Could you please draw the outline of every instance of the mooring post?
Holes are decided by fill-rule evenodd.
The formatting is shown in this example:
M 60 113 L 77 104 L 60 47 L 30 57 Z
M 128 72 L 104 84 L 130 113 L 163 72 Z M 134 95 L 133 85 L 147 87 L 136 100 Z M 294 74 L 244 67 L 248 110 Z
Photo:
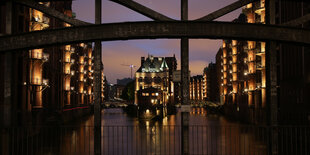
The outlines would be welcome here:
M 94 79 L 95 77 L 94 84 L 94 97 L 95 101 L 94 106 L 94 154 L 97 155 L 101 155 L 101 60 L 101 51 L 102 53 L 101 41 L 99 40 L 100 41 L 95 41 L 94 58 Z M 95 24 L 101 24 L 101 0 L 96 0 L 95 3 Z
M 266 58 L 266 79 L 267 97 L 268 115 L 268 119 L 270 127 L 269 134 L 270 138 L 269 145 L 270 143 L 269 150 L 269 154 L 273 155 L 277 155 L 279 154 L 278 149 L 279 140 L 278 139 L 278 107 L 277 76 L 277 57 L 276 44 L 274 41 L 270 41 L 267 43 Z M 275 0 L 268 0 L 266 6 L 266 18 L 267 24 L 275 25 L 275 16 L 276 18 L 275 11 Z
M 182 95 L 181 116 L 181 125 L 182 129 L 181 132 L 182 136 L 181 141 L 182 144 L 181 151 L 183 155 L 188 155 L 189 153 L 189 114 L 190 110 L 189 99 L 189 42 L 188 38 L 182 36 L 181 41 L 181 87 Z M 181 0 L 181 20 L 183 21 L 187 21 L 188 19 L 188 0 Z

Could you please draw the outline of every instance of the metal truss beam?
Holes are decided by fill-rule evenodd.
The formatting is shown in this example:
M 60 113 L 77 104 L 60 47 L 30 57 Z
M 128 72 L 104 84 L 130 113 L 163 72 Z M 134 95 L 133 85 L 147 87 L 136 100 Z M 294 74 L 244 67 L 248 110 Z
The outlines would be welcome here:
M 27 0 L 13 0 L 13 2 L 18 4 L 26 6 L 40 11 L 48 15 L 63 21 L 70 24 L 74 26 L 88 25 L 92 23 L 89 23 L 75 19 L 72 18 L 67 16 L 64 14 L 54 9 L 50 8 L 47 7 L 43 5 L 33 1 Z
M 141 14 L 154 20 L 161 21 L 174 21 L 174 19 L 172 19 L 151 9 L 144 6 L 132 0 L 109 0 L 111 1 L 119 4 L 124 6 Z
M 306 22 L 310 21 L 310 14 L 307 14 L 303 16 L 296 19 L 290 21 L 281 25 L 285 26 L 298 26 L 304 24 Z
M 107 24 L 73 27 L 51 30 L 47 30 L 31 32 L 18 35 L 0 36 L 0 51 L 20 50 L 21 49 L 39 48 L 50 45 L 63 44 L 67 44 L 83 42 L 87 42 L 99 40 L 104 41 L 138 39 L 174 38 L 183 38 L 181 37 L 196 38 L 223 39 L 250 40 L 271 41 L 289 42 L 305 44 L 310 44 L 310 30 L 271 25 L 255 24 L 249 24 L 225 22 L 199 22 L 178 21 L 174 22 L 132 22 Z M 256 30 L 254 31 L 248 31 L 250 30 Z
M 259 0 L 240 0 L 238 1 L 233 3 L 227 6 L 222 8 L 207 15 L 198 19 L 195 20 L 197 21 L 211 21 L 216 19 L 233 11 L 243 6 L 253 2 L 257 1 Z

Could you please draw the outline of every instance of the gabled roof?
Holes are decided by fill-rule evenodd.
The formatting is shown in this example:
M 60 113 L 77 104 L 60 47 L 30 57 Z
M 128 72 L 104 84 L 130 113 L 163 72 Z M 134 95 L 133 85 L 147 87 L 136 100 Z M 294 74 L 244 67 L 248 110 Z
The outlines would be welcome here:
M 139 72 L 161 72 L 167 70 L 169 70 L 169 68 L 167 64 L 167 62 L 166 62 L 164 57 L 155 57 L 151 55 L 149 55 L 138 70 L 136 71 Z

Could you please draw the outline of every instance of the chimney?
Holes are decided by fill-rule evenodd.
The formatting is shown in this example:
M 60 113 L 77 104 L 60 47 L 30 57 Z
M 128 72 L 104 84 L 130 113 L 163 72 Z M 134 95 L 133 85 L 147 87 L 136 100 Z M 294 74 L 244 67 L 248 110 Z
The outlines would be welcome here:
M 142 66 L 145 60 L 145 57 L 141 57 L 141 66 Z

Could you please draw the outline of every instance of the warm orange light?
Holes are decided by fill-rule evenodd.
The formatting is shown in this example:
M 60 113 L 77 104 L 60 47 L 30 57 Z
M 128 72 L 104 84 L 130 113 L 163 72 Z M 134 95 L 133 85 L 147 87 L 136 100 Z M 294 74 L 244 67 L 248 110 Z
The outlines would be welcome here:
M 232 40 L 232 46 L 236 46 L 237 44 L 237 40 Z
M 79 58 L 79 62 L 80 64 L 84 64 L 84 56 L 80 56 Z

